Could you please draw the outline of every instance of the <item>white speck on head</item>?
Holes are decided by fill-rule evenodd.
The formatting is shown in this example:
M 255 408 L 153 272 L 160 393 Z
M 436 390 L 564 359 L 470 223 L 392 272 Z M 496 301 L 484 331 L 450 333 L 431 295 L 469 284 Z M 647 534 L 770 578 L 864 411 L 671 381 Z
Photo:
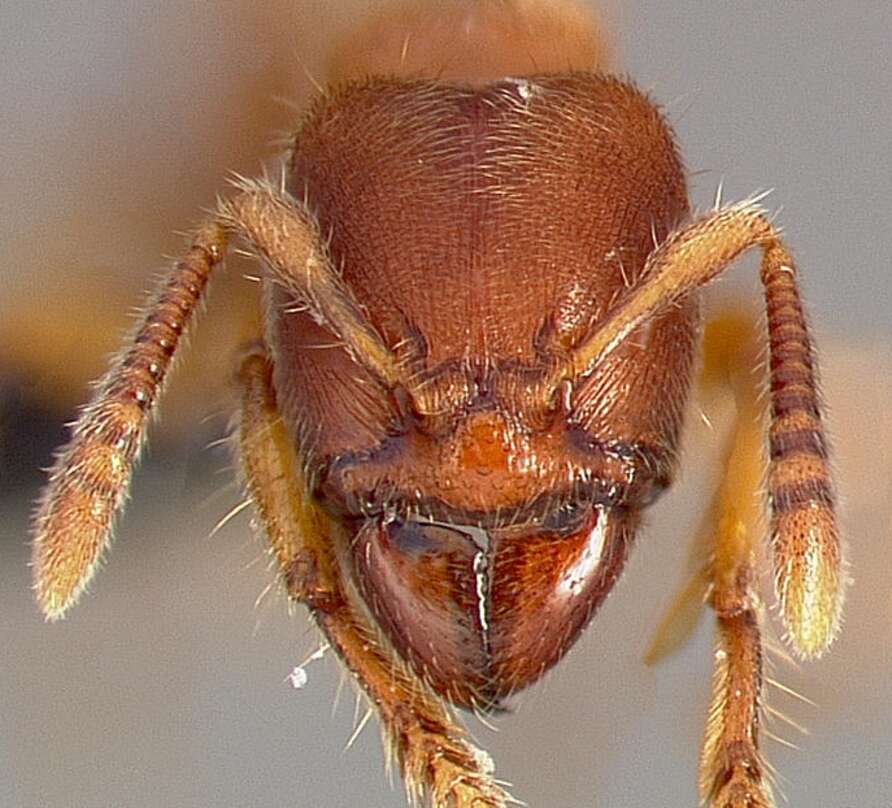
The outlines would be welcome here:
M 506 81 L 513 84 L 518 96 L 525 102 L 528 102 L 541 91 L 537 85 L 529 80 L 524 78 L 507 77 Z

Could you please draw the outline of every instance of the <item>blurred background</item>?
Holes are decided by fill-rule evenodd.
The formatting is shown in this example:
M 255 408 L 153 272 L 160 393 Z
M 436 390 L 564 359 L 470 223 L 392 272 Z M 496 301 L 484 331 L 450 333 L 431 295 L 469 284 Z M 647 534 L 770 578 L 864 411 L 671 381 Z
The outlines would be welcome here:
M 62 624 L 44 625 L 31 599 L 26 524 L 53 446 L 115 346 L 152 276 L 226 185 L 227 171 L 254 174 L 277 153 L 276 141 L 293 127 L 331 48 L 375 3 L 271 0 L 264 3 L 4 2 L 0 6 L 0 476 L 0 807 L 43 808 L 125 806 L 404 806 L 399 780 L 388 783 L 374 721 L 345 749 L 355 721 L 353 693 L 330 656 L 309 666 L 307 687 L 294 691 L 284 679 L 318 644 L 303 612 L 289 616 L 280 596 L 261 597 L 272 576 L 244 512 L 210 537 L 213 526 L 241 499 L 225 446 L 206 447 L 224 434 L 231 411 L 234 348 L 251 333 L 255 289 L 233 262 L 198 331 L 191 357 L 177 371 L 108 565 L 78 608 Z M 799 260 L 819 346 L 853 573 L 845 630 L 826 660 L 799 667 L 777 660 L 775 676 L 816 703 L 813 707 L 773 690 L 770 701 L 810 731 L 806 737 L 777 721 L 770 728 L 800 749 L 765 741 L 791 806 L 881 808 L 892 796 L 892 587 L 892 414 L 892 250 L 888 237 L 892 84 L 887 65 L 892 6 L 877 4 L 646 2 L 600 3 L 620 67 L 664 104 L 682 143 L 696 205 L 708 208 L 721 181 L 729 201 L 766 188 Z M 518 797 L 532 806 L 693 806 L 701 732 L 710 692 L 712 630 L 707 619 L 683 651 L 652 669 L 641 662 L 649 635 L 684 574 L 688 541 L 710 489 L 721 441 L 693 412 L 678 486 L 651 510 L 629 570 L 587 634 L 543 684 L 518 698 L 517 711 L 496 721 L 497 733 L 473 721 L 472 729 Z M 752 262 L 743 263 L 715 295 L 757 295 Z

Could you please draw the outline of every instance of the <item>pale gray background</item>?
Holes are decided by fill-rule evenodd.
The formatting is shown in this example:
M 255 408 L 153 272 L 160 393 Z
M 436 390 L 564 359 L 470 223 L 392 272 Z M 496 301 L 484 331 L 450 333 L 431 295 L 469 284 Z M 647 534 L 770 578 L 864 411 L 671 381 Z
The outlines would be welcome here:
M 176 452 L 177 414 L 140 473 L 113 554 L 90 595 L 64 624 L 43 625 L 30 599 L 25 539 L 34 482 L 7 475 L 0 512 L 0 806 L 20 808 L 101 808 L 108 806 L 402 806 L 401 788 L 388 786 L 374 722 L 344 751 L 354 719 L 350 686 L 331 715 L 340 673 L 332 659 L 310 666 L 308 688 L 296 693 L 282 679 L 316 644 L 303 613 L 290 618 L 275 596 L 253 605 L 270 578 L 244 515 L 208 539 L 213 524 L 238 500 L 223 451 L 199 449 L 225 425 L 225 378 L 190 408 L 195 425 Z M 890 470 L 892 463 L 892 339 L 889 223 L 892 5 L 879 2 L 631 2 L 610 6 L 623 67 L 667 105 L 692 172 L 694 199 L 705 208 L 722 176 L 727 199 L 774 186 L 771 198 L 799 258 L 821 346 L 855 579 L 845 632 L 826 660 L 796 669 L 779 662 L 778 677 L 820 704 L 814 709 L 774 693 L 771 701 L 810 729 L 808 738 L 775 724 L 801 751 L 766 742 L 793 808 L 883 808 L 892 796 L 892 638 Z M 296 2 L 285 23 L 269 25 L 284 1 L 250 12 L 248 3 L 6 2 L 0 5 L 0 244 L 3 255 L 0 319 L 23 301 L 34 307 L 70 276 L 108 280 L 96 304 L 118 331 L 161 254 L 179 248 L 173 231 L 193 223 L 229 169 L 256 171 L 267 130 L 288 126 L 289 111 L 269 100 L 274 93 L 296 97 L 308 87 L 300 69 L 282 79 L 282 64 L 298 53 L 310 68 L 359 2 L 339 21 L 320 2 Z M 712 470 L 717 441 L 694 417 L 681 485 L 652 510 L 629 571 L 602 613 L 569 658 L 492 731 L 473 727 L 518 796 L 532 806 L 693 806 L 699 741 L 710 688 L 711 628 L 705 620 L 693 644 L 654 670 L 640 662 L 647 637 L 683 572 L 686 542 L 708 491 L 701 472 Z M 79 362 L 77 339 L 65 349 Z M 231 345 L 219 347 L 226 368 Z

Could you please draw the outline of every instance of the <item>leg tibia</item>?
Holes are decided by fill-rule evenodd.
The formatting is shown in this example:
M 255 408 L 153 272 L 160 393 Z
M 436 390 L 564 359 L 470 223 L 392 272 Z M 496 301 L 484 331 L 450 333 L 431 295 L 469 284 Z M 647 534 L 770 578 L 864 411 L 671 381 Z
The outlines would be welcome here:
M 303 473 L 293 452 L 291 439 L 278 411 L 271 379 L 271 367 L 264 349 L 258 346 L 242 360 L 238 378 L 242 388 L 240 429 L 238 434 L 241 465 L 248 489 L 288 595 L 293 600 L 315 606 L 332 605 L 340 596 L 337 565 L 332 548 L 325 538 L 320 523 L 326 518 L 304 492 Z
M 493 782 L 489 759 L 472 745 L 443 704 L 390 648 L 362 609 L 351 600 L 350 588 L 336 558 L 335 542 L 348 540 L 341 528 L 307 495 L 305 477 L 287 430 L 277 410 L 269 363 L 262 350 L 251 353 L 242 364 L 240 379 L 243 388 L 242 417 L 239 441 L 248 488 L 290 597 L 307 605 L 319 626 L 377 712 L 406 781 L 409 796 L 416 802 L 426 796 L 434 808 L 499 808 L 508 802 L 508 795 Z
M 762 651 L 759 624 L 760 605 L 756 585 L 762 522 L 760 511 L 763 459 L 762 417 L 756 398 L 753 369 L 757 354 L 754 324 L 745 316 L 729 315 L 706 327 L 705 383 L 722 382 L 733 390 L 736 407 L 736 425 L 723 477 L 712 506 L 713 552 L 708 569 L 711 585 L 709 601 L 716 613 L 718 630 L 713 699 L 708 722 L 700 773 L 701 796 L 713 808 L 767 808 L 774 805 L 759 745 L 762 687 Z
M 759 730 L 761 715 L 762 657 L 760 633 L 755 609 L 744 608 L 734 613 L 718 614 L 719 637 L 717 642 L 713 700 L 707 727 L 707 735 L 702 757 L 700 781 L 701 797 L 713 808 L 773 808 L 775 804 L 766 777 L 765 766 L 759 748 Z

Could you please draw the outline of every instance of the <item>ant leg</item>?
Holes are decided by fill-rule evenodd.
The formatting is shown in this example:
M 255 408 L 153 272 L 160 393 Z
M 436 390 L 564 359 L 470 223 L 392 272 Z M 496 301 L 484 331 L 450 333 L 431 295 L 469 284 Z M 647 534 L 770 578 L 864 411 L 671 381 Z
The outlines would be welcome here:
M 307 492 L 307 482 L 293 442 L 278 411 L 268 358 L 262 349 L 250 353 L 241 365 L 242 411 L 239 444 L 247 484 L 290 599 L 307 605 L 313 618 L 378 713 L 389 742 L 388 753 L 397 757 L 411 801 L 418 802 L 426 795 L 433 808 L 501 808 L 509 802 L 509 796 L 492 780 L 490 758 L 472 745 L 445 706 L 381 638 L 373 623 L 353 604 L 336 552 L 337 543 L 350 541 L 341 528 Z
M 203 297 L 212 271 L 222 260 L 226 245 L 226 232 L 213 221 L 197 231 L 187 252 L 170 270 L 147 305 L 138 326 L 105 375 L 97 382 L 94 396 L 73 426 L 71 440 L 60 452 L 49 474 L 49 483 L 36 514 L 33 553 L 36 597 L 47 619 L 59 619 L 78 598 L 95 572 L 97 563 L 110 540 L 112 522 L 125 497 L 153 409 L 183 338 Z
M 700 769 L 700 797 L 714 808 L 772 808 L 775 804 L 759 742 L 760 726 L 762 721 L 763 655 L 760 627 L 761 604 L 757 591 L 757 570 L 760 556 L 761 492 L 764 465 L 761 409 L 757 401 L 754 370 L 759 364 L 753 325 L 749 318 L 727 316 L 707 326 L 705 376 L 721 374 L 732 388 L 737 409 L 735 430 L 726 461 L 725 471 L 709 514 L 713 540 L 712 555 L 707 566 L 710 584 L 708 600 L 715 612 L 718 630 L 713 693 Z

